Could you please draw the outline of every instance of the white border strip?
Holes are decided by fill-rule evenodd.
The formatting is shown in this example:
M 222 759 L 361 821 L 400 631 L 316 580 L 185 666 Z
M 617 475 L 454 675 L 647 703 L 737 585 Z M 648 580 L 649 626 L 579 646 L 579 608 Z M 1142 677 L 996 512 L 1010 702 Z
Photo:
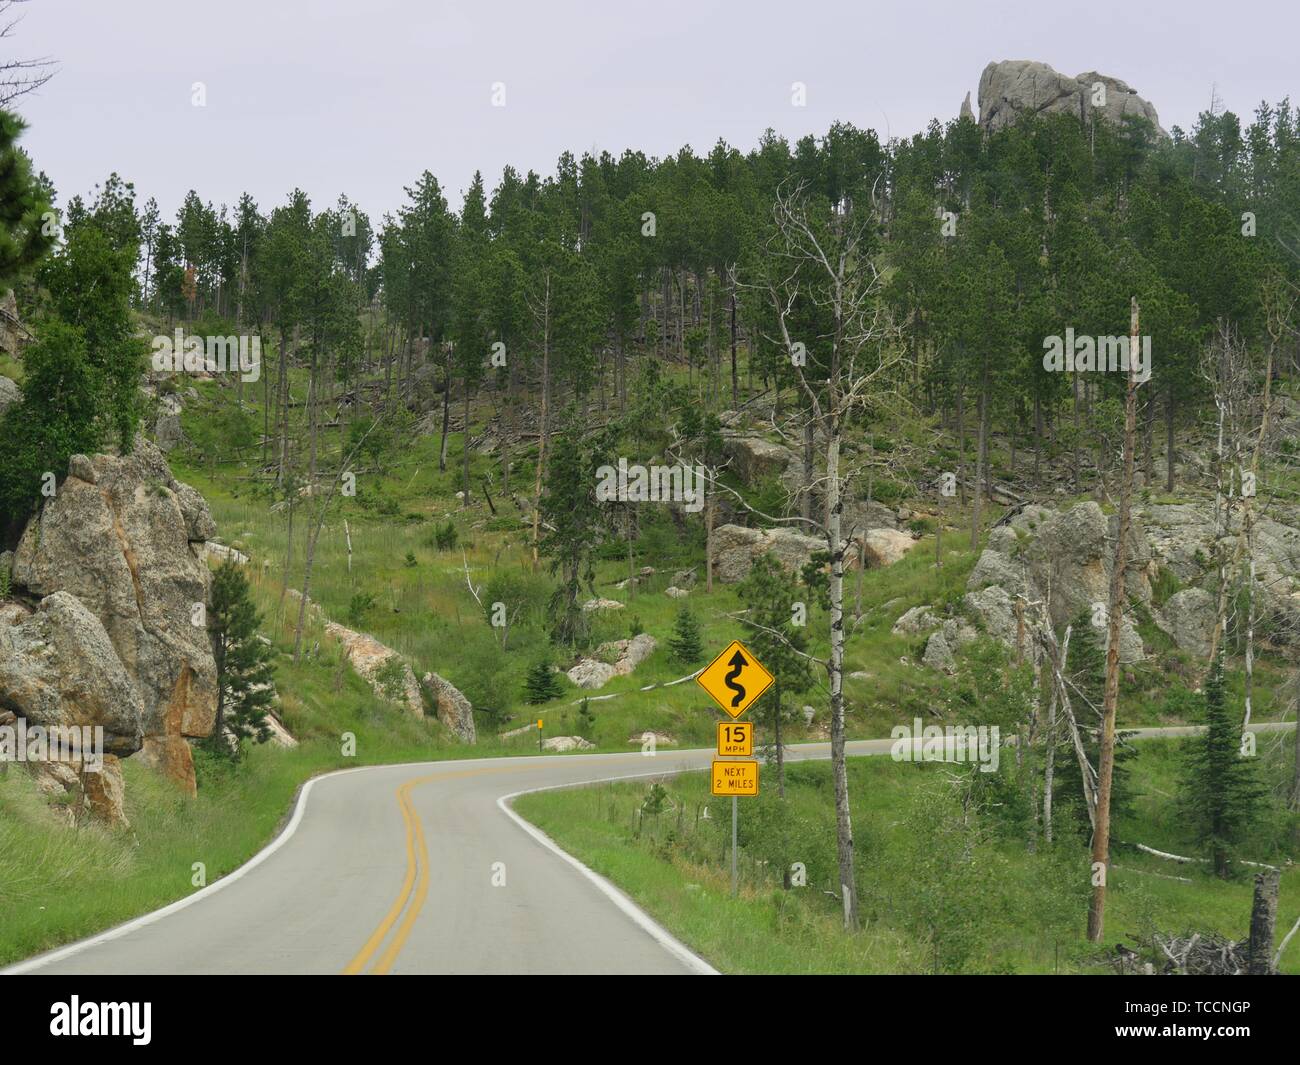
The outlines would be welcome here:
M 496 805 L 511 819 L 538 842 L 577 870 L 590 881 L 626 915 L 670 954 L 698 975 L 722 975 L 709 963 L 689 949 L 610 881 L 593 870 L 563 849 L 541 830 L 527 821 L 507 804 L 521 795 L 651 777 L 675 776 L 682 772 L 705 771 L 701 769 L 671 770 L 579 781 L 522 790 L 498 797 Z
M 302 822 L 311 790 L 317 782 L 336 776 L 372 770 L 387 770 L 449 764 L 459 760 L 439 760 L 434 762 L 395 763 L 352 767 L 332 771 L 310 778 L 300 789 L 289 821 L 275 839 L 246 862 L 213 883 L 165 906 L 85 939 L 30 957 L 0 970 L 0 976 L 28 974 L 81 953 L 91 948 L 120 938 L 192 906 L 241 879 L 269 858 L 291 839 Z M 520 791 L 498 798 L 497 805 L 527 832 L 589 879 L 627 915 L 671 954 L 694 972 L 711 975 L 721 975 L 681 943 L 615 886 L 563 850 L 538 829 L 523 819 L 504 803 L 516 797 L 528 793 L 655 776 L 670 776 L 682 772 L 703 770 L 679 769 L 577 781 Z
M 317 782 L 335 776 L 371 770 L 397 769 L 452 764 L 463 761 L 515 760 L 510 756 L 497 755 L 482 759 L 454 759 L 359 766 L 335 770 L 310 778 L 300 789 L 290 821 L 271 843 L 230 873 L 211 884 L 168 905 L 86 939 L 39 954 L 0 969 L 0 976 L 26 974 L 80 953 L 91 947 L 120 938 L 199 902 L 244 877 L 288 842 L 302 821 L 311 790 Z M 718 975 L 717 971 L 669 933 L 617 887 L 560 848 L 556 843 L 505 805 L 510 800 L 524 794 L 655 776 L 673 776 L 682 772 L 703 771 L 702 767 L 576 781 L 515 792 L 498 798 L 497 806 L 535 839 L 585 875 L 627 915 L 667 950 L 696 972 Z M 1141 739 L 1194 734 L 1204 726 L 1169 726 L 1134 730 Z M 1251 731 L 1281 731 L 1295 726 L 1295 722 L 1260 722 L 1251 724 Z M 848 750 L 850 756 L 888 753 L 888 746 L 878 751 Z M 791 760 L 820 760 L 830 756 L 820 752 Z M 826 747 L 824 743 L 792 745 L 791 752 L 798 752 L 800 747 Z M 578 757 L 618 756 L 618 751 Z M 848 741 L 849 748 L 873 741 Z M 539 756 L 514 756 L 525 762 Z
M 140 928 L 145 927 L 199 902 L 242 878 L 269 858 L 292 838 L 303 818 L 310 792 L 317 782 L 331 777 L 379 767 L 362 766 L 332 771 L 309 779 L 300 789 L 291 818 L 282 831 L 265 847 L 236 869 L 207 886 L 168 905 L 86 939 L 32 957 L 0 970 L 0 976 L 30 973 L 47 965 L 76 955 L 92 947 L 118 939 Z

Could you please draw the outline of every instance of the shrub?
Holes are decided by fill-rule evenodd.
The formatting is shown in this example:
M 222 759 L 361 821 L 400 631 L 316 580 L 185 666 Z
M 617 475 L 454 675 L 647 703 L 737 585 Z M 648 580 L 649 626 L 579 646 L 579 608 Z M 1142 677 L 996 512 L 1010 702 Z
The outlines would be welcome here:
M 432 544 L 438 551 L 449 551 L 456 547 L 459 537 L 457 529 L 453 521 L 449 518 L 444 525 L 439 526 L 433 531 L 431 539 Z
M 703 654 L 703 646 L 698 623 L 687 607 L 683 607 L 679 612 L 676 619 L 673 633 L 668 642 L 671 656 L 675 660 L 689 665 L 699 661 Z
M 537 705 L 548 702 L 560 696 L 563 689 L 553 670 L 549 657 L 542 657 L 529 671 L 525 680 L 524 698 L 529 705 Z
M 374 596 L 368 593 L 358 592 L 351 597 L 347 611 L 347 618 L 351 624 L 359 625 L 363 623 L 368 612 L 374 607 L 376 600 Z

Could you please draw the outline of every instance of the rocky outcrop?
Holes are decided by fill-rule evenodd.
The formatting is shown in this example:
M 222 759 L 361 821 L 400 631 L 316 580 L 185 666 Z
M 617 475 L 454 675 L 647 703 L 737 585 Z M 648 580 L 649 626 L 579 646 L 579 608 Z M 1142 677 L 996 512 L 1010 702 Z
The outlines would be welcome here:
M 13 602 L 0 607 L 0 706 L 22 715 L 31 727 L 102 726 L 105 750 L 125 756 L 139 751 L 143 743 L 145 713 L 141 698 L 118 657 L 103 625 L 75 596 L 63 591 L 45 597 L 35 612 Z
M 1090 70 L 1073 77 L 1060 73 L 1045 63 L 1026 60 L 990 62 L 981 75 L 978 91 L 980 123 L 986 130 L 996 130 L 1031 115 L 1067 113 L 1086 121 L 1095 116 L 1117 125 L 1128 115 L 1148 120 L 1159 138 L 1167 139 L 1168 135 L 1161 126 L 1154 106 L 1122 80 Z
M 771 477 L 779 477 L 799 461 L 794 452 L 784 445 L 776 444 L 756 435 L 726 435 L 723 440 L 723 450 L 732 468 L 745 485 L 752 487 Z
M 1212 501 L 1146 506 L 1140 511 L 1152 559 L 1158 565 L 1172 572 L 1184 585 L 1211 584 L 1217 545 L 1225 534 L 1221 524 L 1216 525 Z M 1279 622 L 1278 628 L 1294 632 L 1300 625 L 1300 530 L 1273 519 L 1256 517 L 1251 531 L 1252 551 L 1255 564 L 1257 602 L 1263 611 L 1275 614 Z M 1222 545 L 1230 558 L 1233 554 L 1236 540 L 1241 534 L 1242 513 L 1239 508 L 1233 512 L 1226 534 L 1228 542 Z
M 361 633 L 328 620 L 325 624 L 325 634 L 339 642 L 346 659 L 357 674 L 363 678 L 378 696 L 401 707 L 416 717 L 424 718 L 424 708 L 416 678 L 410 666 L 398 653 L 367 634 Z
M 158 447 L 165 452 L 169 452 L 185 440 L 180 420 L 183 404 L 179 397 L 174 394 L 165 394 L 158 399 L 158 412 L 154 420 L 153 432 Z
M 144 740 L 138 757 L 162 768 L 192 794 L 195 785 L 188 740 L 211 734 L 216 710 L 216 671 L 206 627 L 192 623 L 195 604 L 207 603 L 210 574 L 199 553 L 203 541 L 215 533 L 215 524 L 201 495 L 173 477 L 159 449 L 139 437 L 129 455 L 72 456 L 67 477 L 26 528 L 13 558 L 13 586 L 42 599 L 63 591 L 74 597 L 100 622 L 141 707 Z
M 656 638 L 646 633 L 642 633 L 630 639 L 606 642 L 598 647 L 594 658 L 584 658 L 567 671 L 567 676 L 577 687 L 590 690 L 598 689 L 615 676 L 627 676 L 653 653 L 657 646 Z
M 1096 503 L 1088 500 L 1060 513 L 1043 507 L 1028 508 L 1014 519 L 1009 530 L 995 531 L 970 576 L 967 587 L 972 593 L 991 586 L 1001 587 L 1009 595 L 1047 602 L 1052 624 L 1058 628 L 1075 620 L 1082 613 L 1092 614 L 1096 604 L 1107 604 L 1117 518 L 1105 515 Z M 1130 597 L 1145 602 L 1150 601 L 1150 551 L 1140 518 L 1135 514 L 1131 528 L 1126 573 L 1126 589 Z
M 239 565 L 246 565 L 249 561 L 249 556 L 238 550 L 218 542 L 209 540 L 204 543 L 200 550 L 201 556 L 206 560 L 215 559 L 219 562 L 232 561 Z
M 815 552 L 826 549 L 822 540 L 783 528 L 767 530 L 755 529 L 734 525 L 723 525 L 714 530 L 715 574 L 722 583 L 736 583 L 747 577 L 755 559 L 761 555 L 772 557 L 788 572 L 797 572 Z
M 4 414 L 8 409 L 21 401 L 22 395 L 20 388 L 13 380 L 7 377 L 0 376 L 0 415 Z
M 939 630 L 932 633 L 928 639 L 922 657 L 922 663 L 931 668 L 952 674 L 956 671 L 955 651 L 979 637 L 977 631 L 964 621 L 957 619 L 947 619 Z
M 457 688 L 436 673 L 428 672 L 423 676 L 423 686 L 429 691 L 435 705 L 437 719 L 464 742 L 470 744 L 475 744 L 477 740 L 476 730 L 471 703 Z
M 865 531 L 858 539 L 867 568 L 875 568 L 891 565 L 900 560 L 918 543 L 909 533 L 889 528 L 873 528 Z
M 1104 625 L 1118 521 L 1093 502 L 1084 502 L 1060 512 L 1039 505 L 1026 506 L 993 532 L 968 581 L 964 610 L 993 636 L 1010 643 L 1015 637 L 1014 597 L 1047 602 L 1051 622 L 1058 630 L 1086 615 L 1090 624 Z M 1215 522 L 1213 500 L 1203 499 L 1177 504 L 1136 504 L 1133 511 L 1125 574 L 1125 592 L 1129 604 L 1142 607 L 1181 650 L 1201 659 L 1208 654 L 1215 621 L 1217 558 L 1222 552 L 1232 557 L 1241 531 L 1242 511 L 1234 510 L 1227 530 Z M 1261 615 L 1273 615 L 1272 631 L 1287 633 L 1300 630 L 1300 531 L 1272 518 L 1256 518 L 1251 530 L 1255 568 L 1255 600 Z M 1120 658 L 1125 664 L 1140 661 L 1145 653 L 1133 610 L 1126 610 L 1120 630 Z M 1153 582 L 1163 569 L 1185 585 L 1158 609 L 1153 602 Z
M 624 609 L 624 604 L 617 601 L 605 598 L 596 598 L 585 602 L 582 606 L 582 611 L 587 612 L 606 611 Z
M 1172 638 L 1178 647 L 1198 658 L 1208 658 L 1216 616 L 1216 600 L 1209 592 L 1199 588 L 1183 589 L 1171 596 L 1160 611 L 1153 612 L 1157 625 Z
M 841 527 L 845 538 L 855 538 L 870 530 L 891 530 L 897 528 L 897 515 L 886 506 L 876 501 L 861 501 L 850 498 L 843 502 L 841 517 Z
M 1078 622 L 1083 614 L 1090 624 L 1103 615 L 1108 600 L 1117 522 L 1090 501 L 1061 512 L 1035 505 L 1026 506 L 990 533 L 988 544 L 971 573 L 961 605 L 962 613 L 974 626 L 959 618 L 939 619 L 929 606 L 913 607 L 898 618 L 893 628 L 894 635 L 919 635 L 930 631 L 921 660 L 928 667 L 948 673 L 956 672 L 958 649 L 982 633 L 1035 659 L 1038 654 L 1038 629 L 1043 615 L 1034 607 L 1017 610 L 1017 601 L 1046 604 L 1050 624 L 1059 631 L 1064 625 Z M 1130 601 L 1150 604 L 1151 553 L 1139 515 L 1134 515 L 1126 571 L 1126 588 Z M 1121 663 L 1130 664 L 1143 660 L 1146 652 L 1131 611 L 1126 611 L 1121 621 L 1119 653 Z
M 555 752 L 565 752 L 575 750 L 591 750 L 597 746 L 581 737 L 575 736 L 559 736 L 544 740 L 541 746 L 542 751 Z
M 930 606 L 924 605 L 911 608 L 898 618 L 891 630 L 894 635 L 918 635 L 936 627 L 941 623 L 941 619 L 934 615 Z

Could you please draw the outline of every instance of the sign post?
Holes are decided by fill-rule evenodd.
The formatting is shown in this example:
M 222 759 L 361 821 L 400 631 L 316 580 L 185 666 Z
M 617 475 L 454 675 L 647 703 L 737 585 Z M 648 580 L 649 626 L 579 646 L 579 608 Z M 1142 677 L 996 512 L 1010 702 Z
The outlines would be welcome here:
M 731 852 L 732 895 L 738 895 L 738 799 L 741 795 L 756 796 L 759 791 L 759 766 L 757 761 L 740 761 L 753 755 L 753 723 L 737 721 L 774 682 L 774 678 L 739 641 L 734 641 L 697 676 L 697 682 L 732 720 L 718 723 L 717 750 L 719 757 L 711 763 L 711 795 L 732 797 L 732 829 Z

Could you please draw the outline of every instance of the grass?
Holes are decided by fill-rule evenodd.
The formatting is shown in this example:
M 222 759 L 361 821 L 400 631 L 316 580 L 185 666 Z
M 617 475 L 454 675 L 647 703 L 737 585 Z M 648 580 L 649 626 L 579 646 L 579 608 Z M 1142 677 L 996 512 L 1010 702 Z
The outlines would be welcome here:
M 458 505 L 465 434 L 450 435 L 447 470 L 438 471 L 440 436 L 411 431 L 389 453 L 359 463 L 356 497 L 337 497 L 317 544 L 310 594 L 330 618 L 367 632 L 404 654 L 418 673 L 434 669 L 466 693 L 477 710 L 479 745 L 463 747 L 433 721 L 416 721 L 374 695 L 313 620 L 305 629 L 300 660 L 293 661 L 295 610 L 282 589 L 299 587 L 314 498 L 295 504 L 292 560 L 288 560 L 287 516 L 257 473 L 258 450 L 172 453 L 173 470 L 208 498 L 223 541 L 249 553 L 252 589 L 274 647 L 282 718 L 301 744 L 297 749 L 255 748 L 236 771 L 200 759 L 200 795 L 192 801 L 132 761 L 126 762 L 128 830 L 61 826 L 19 771 L 0 779 L 0 963 L 52 947 L 161 906 L 194 890 L 194 864 L 201 861 L 208 883 L 233 870 L 272 838 L 302 783 L 313 775 L 347 765 L 536 752 L 535 732 L 505 741 L 497 734 L 541 717 L 546 736 L 582 733 L 603 750 L 628 750 L 646 730 L 666 734 L 683 746 L 712 746 L 718 712 L 694 683 L 638 691 L 688 674 L 745 629 L 730 616 L 742 608 L 734 586 L 696 587 L 686 601 L 700 623 L 706 656 L 697 664 L 673 662 L 664 646 L 681 603 L 663 594 L 676 569 L 700 566 L 705 545 L 697 526 L 678 527 L 662 512 L 646 514 L 632 560 L 618 541 L 601 551 L 593 590 L 626 606 L 594 619 L 589 647 L 644 629 L 661 645 L 636 671 L 588 694 L 561 678 L 564 694 L 539 708 L 523 701 L 523 675 L 545 652 L 570 665 L 546 640 L 553 582 L 544 565 L 534 573 L 526 516 L 501 489 L 499 457 L 471 452 L 473 491 L 489 478 L 498 513 L 492 516 L 479 493 L 472 508 Z M 1061 870 L 1047 861 L 1026 862 L 992 844 L 987 853 L 1004 886 L 993 891 L 1013 918 L 996 924 L 1006 949 L 994 958 L 978 935 L 938 948 L 906 895 L 917 884 L 942 883 L 946 868 L 932 866 L 898 826 L 922 798 L 916 786 L 929 771 L 863 759 L 852 770 L 863 868 L 890 871 L 863 894 L 871 929 L 861 937 L 843 938 L 826 876 L 825 767 L 791 767 L 790 801 L 798 831 L 791 835 L 765 793 L 749 810 L 768 809 L 778 836 L 811 848 L 807 891 L 783 892 L 770 875 L 775 852 L 763 834 L 745 842 L 752 859 L 741 900 L 730 900 L 717 818 L 691 826 L 690 839 L 627 838 L 643 792 L 635 785 L 525 797 L 519 804 L 579 855 L 635 892 L 679 934 L 730 971 L 922 972 L 955 954 L 1019 971 L 1051 971 L 1061 958 L 1022 930 L 1051 925 L 1055 910 L 1038 883 L 1058 884 Z M 952 681 L 919 665 L 925 637 L 894 636 L 892 624 L 908 607 L 929 602 L 940 615 L 959 603 L 976 556 L 962 532 L 944 529 L 944 565 L 936 569 L 931 530 L 899 564 L 848 577 L 844 594 L 852 617 L 846 663 L 845 686 L 849 737 L 884 736 L 895 723 L 946 705 Z M 1192 664 L 1174 655 L 1129 672 L 1123 689 L 1121 724 L 1163 723 L 1162 696 L 1172 683 L 1192 682 Z M 1239 885 L 1216 885 L 1185 912 L 1179 886 L 1147 876 L 1149 883 L 1116 889 L 1191 921 L 1204 910 L 1227 927 L 1242 913 Z M 181 418 L 195 439 L 217 440 L 234 392 L 200 381 Z M 811 727 L 798 715 L 785 729 L 786 742 L 823 738 L 828 704 L 824 684 L 800 697 L 816 711 Z M 1256 717 L 1275 714 L 1282 669 L 1261 660 L 1256 673 Z M 495 593 L 522 604 L 503 648 L 487 617 Z M 1174 844 L 1177 826 L 1159 804 L 1143 808 L 1148 842 Z M 668 784 L 679 810 L 694 810 L 708 802 L 697 774 Z M 531 496 L 535 444 L 515 453 L 511 488 Z M 811 652 L 825 656 L 828 618 L 808 597 Z M 343 429 L 322 429 L 320 465 L 332 469 L 343 446 Z M 658 571 L 634 591 L 615 586 L 646 563 Z M 300 408 L 294 408 L 297 467 L 307 464 Z M 248 387 L 244 398 L 254 425 L 261 427 L 260 389 Z M 577 703 L 584 695 L 617 697 L 590 702 L 591 725 L 579 725 Z M 451 521 L 458 546 L 440 550 L 433 532 Z M 307 393 L 303 373 L 291 370 L 291 392 L 300 401 Z M 357 737 L 356 758 L 340 753 L 347 732 Z M 933 916 L 947 905 L 941 892 L 925 902 Z M 1062 936 L 1070 966 L 1077 965 L 1075 939 Z
M 585 863 L 611 879 L 687 945 L 726 973 L 1107 972 L 1101 953 L 1082 937 L 1087 905 L 1089 859 L 1082 834 L 1072 835 L 1069 811 L 1058 813 L 1058 844 L 1030 855 L 1015 827 L 1004 823 L 992 803 L 971 817 L 952 804 L 953 776 L 946 767 L 902 764 L 880 757 L 849 760 L 863 931 L 844 936 L 838 902 L 830 894 L 837 879 L 829 767 L 825 762 L 787 766 L 786 801 L 776 798 L 774 774 L 768 770 L 760 797 L 740 802 L 740 893 L 730 896 L 728 802 L 710 798 L 705 777 L 695 772 L 665 780 L 665 811 L 656 817 L 638 814 L 653 786 L 640 783 L 609 784 L 521 796 L 515 808 Z M 1241 940 L 1248 929 L 1252 890 L 1250 877 L 1226 881 L 1137 852 L 1132 842 L 1188 853 L 1172 804 L 1183 742 L 1145 741 L 1133 761 L 1134 812 L 1117 823 L 1105 937 L 1107 946 L 1151 931 L 1212 930 Z M 1295 854 L 1295 818 L 1275 813 L 1242 849 L 1262 860 L 1283 861 Z M 1278 941 L 1300 914 L 1300 867 L 1285 868 L 1278 917 Z M 807 886 L 783 889 L 780 873 L 798 860 L 807 870 Z M 1300 974 L 1300 950 L 1288 950 L 1282 972 Z M 1271 759 L 1270 773 L 1287 772 L 1285 756 Z M 1161 878 L 1173 874 L 1189 877 L 1191 884 Z

